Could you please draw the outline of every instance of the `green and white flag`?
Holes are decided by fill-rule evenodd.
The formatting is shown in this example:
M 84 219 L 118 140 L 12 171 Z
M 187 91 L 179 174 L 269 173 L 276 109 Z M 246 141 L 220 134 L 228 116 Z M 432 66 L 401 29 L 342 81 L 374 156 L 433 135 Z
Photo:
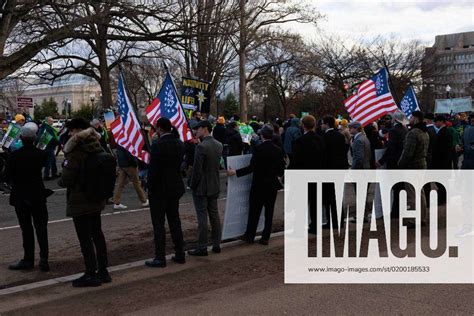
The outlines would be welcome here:
M 253 135 L 254 131 L 252 127 L 248 125 L 240 125 L 239 129 L 241 134 L 242 140 L 244 143 L 250 144 L 252 137 L 252 133 Z
M 37 148 L 44 150 L 53 138 L 54 137 L 51 133 L 50 134 L 46 128 L 43 133 L 39 139 L 37 144 Z
M 20 128 L 15 124 L 10 124 L 1 142 L 0 143 L 0 147 L 2 147 L 9 148 L 12 143 L 19 137 L 20 132 Z

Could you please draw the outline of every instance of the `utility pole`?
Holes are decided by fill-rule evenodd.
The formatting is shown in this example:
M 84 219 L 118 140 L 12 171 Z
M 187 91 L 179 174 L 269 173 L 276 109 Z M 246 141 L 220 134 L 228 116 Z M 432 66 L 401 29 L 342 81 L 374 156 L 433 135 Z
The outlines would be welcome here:
M 240 0 L 239 4 L 240 8 L 240 33 L 239 37 L 240 42 L 239 51 L 239 92 L 240 114 L 240 118 L 241 122 L 247 122 L 247 106 L 246 83 L 246 53 L 247 31 L 246 4 L 246 0 Z

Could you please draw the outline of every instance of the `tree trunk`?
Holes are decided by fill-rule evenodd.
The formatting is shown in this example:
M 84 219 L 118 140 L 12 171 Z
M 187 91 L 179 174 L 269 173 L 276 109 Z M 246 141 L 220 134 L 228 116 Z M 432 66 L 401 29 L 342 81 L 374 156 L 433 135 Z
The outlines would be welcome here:
M 246 12 L 245 8 L 246 0 L 240 0 L 240 36 L 239 59 L 239 92 L 240 114 L 240 118 L 242 122 L 247 122 L 247 104 L 246 81 L 246 34 L 247 30 L 246 29 L 247 25 L 246 20 Z
M 107 58 L 107 27 L 103 25 L 97 25 L 98 32 L 99 36 L 95 41 L 96 42 L 97 54 L 99 62 L 100 85 L 102 94 L 102 108 L 104 109 L 112 107 L 113 103 L 112 98 L 112 94 L 110 76 L 110 71 Z

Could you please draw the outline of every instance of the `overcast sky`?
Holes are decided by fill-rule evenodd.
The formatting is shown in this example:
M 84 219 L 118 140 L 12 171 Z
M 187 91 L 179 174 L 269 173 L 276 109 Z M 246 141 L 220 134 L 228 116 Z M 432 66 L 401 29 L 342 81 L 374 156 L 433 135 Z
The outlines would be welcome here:
M 433 1 L 401 0 L 352 0 L 340 1 L 320 0 L 316 1 L 302 0 L 316 6 L 326 17 L 320 22 L 319 27 L 326 32 L 331 34 L 335 33 L 345 38 L 355 39 L 364 37 L 369 39 L 378 35 L 400 38 L 406 40 L 418 39 L 430 46 L 434 43 L 435 35 L 445 34 L 469 31 L 474 31 L 474 0 L 454 0 L 450 1 L 444 0 Z M 308 39 L 316 39 L 317 30 L 309 26 L 300 26 L 296 28 Z

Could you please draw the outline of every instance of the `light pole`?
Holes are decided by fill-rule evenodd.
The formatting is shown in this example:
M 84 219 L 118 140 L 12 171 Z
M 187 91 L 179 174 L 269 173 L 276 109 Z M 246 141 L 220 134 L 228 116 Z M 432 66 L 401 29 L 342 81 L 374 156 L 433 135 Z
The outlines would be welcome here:
M 264 122 L 267 122 L 267 102 L 268 94 L 265 93 L 262 95 L 263 99 L 263 116 Z
M 217 90 L 216 93 L 216 116 L 219 117 L 219 106 L 220 96 L 222 92 L 219 90 Z
M 94 103 L 95 99 L 95 95 L 93 94 L 91 94 L 90 97 L 90 99 L 92 107 L 92 115 L 94 119 L 95 117 L 96 116 Z
M 70 99 L 66 99 L 67 110 L 68 118 L 71 118 L 72 103 Z

